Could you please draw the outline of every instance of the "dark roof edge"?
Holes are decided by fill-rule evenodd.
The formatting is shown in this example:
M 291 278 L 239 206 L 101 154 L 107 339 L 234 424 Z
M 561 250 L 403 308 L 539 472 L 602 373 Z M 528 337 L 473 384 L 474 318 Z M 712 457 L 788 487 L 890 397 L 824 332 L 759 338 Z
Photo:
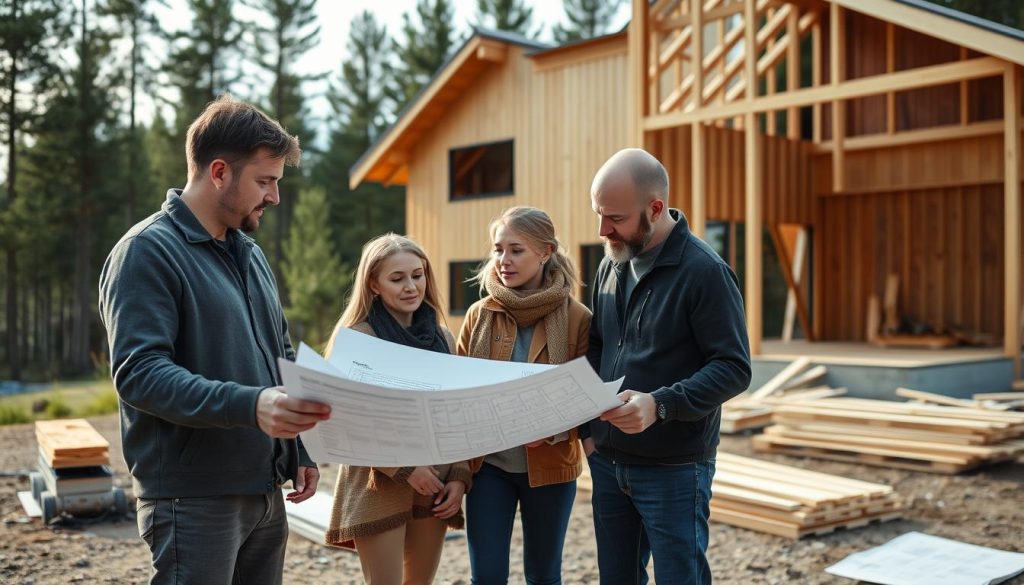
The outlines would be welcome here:
M 1012 27 L 944 6 L 925 0 L 895 0 L 896 2 L 945 17 L 1020 41 L 1024 41 L 1024 31 Z
M 549 47 L 542 49 L 537 49 L 525 54 L 529 57 L 538 57 L 543 56 L 551 52 L 559 51 L 565 49 L 570 49 L 574 47 L 588 43 L 599 41 L 612 37 L 618 36 L 623 34 L 624 30 L 612 32 L 589 38 L 582 39 L 561 45 Z

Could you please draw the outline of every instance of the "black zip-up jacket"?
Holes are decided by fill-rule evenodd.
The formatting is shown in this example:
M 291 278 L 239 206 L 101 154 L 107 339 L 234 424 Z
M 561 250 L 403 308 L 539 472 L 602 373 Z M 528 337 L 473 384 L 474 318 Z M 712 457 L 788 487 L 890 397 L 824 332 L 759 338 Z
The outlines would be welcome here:
M 295 476 L 298 465 L 314 465 L 296 440 L 273 439 L 257 428 L 256 401 L 261 390 L 279 384 L 277 358 L 295 359 L 275 280 L 264 255 L 252 239 L 232 229 L 238 251 L 235 258 L 214 241 L 175 190 L 170 190 L 161 210 L 131 228 L 113 248 L 100 275 L 99 310 L 108 334 L 114 383 L 121 402 L 121 430 L 124 455 L 137 497 L 156 498 L 262 494 L 277 490 L 280 483 Z
M 743 303 L 735 274 L 710 246 L 692 234 L 682 213 L 674 209 L 669 211 L 677 221 L 649 272 L 641 277 L 627 303 L 624 295 L 627 264 L 617 265 L 605 257 L 598 270 L 593 287 L 593 313 L 588 360 L 604 381 L 626 377 L 621 388 L 650 393 L 666 403 L 668 416 L 641 433 L 629 435 L 598 419 L 589 422 L 589 431 L 599 452 L 615 461 L 636 464 L 679 464 L 713 459 L 719 441 L 720 405 L 748 388 L 751 372 Z

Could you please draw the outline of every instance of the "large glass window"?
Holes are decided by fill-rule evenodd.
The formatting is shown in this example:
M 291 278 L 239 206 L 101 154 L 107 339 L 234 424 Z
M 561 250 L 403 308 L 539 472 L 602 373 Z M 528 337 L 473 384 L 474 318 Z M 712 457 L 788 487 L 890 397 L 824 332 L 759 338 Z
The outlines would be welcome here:
M 474 282 L 467 282 L 476 272 L 482 263 L 481 260 L 462 261 L 449 262 L 449 292 L 450 308 L 449 315 L 463 315 L 473 303 L 482 298 L 478 285 Z
M 509 195 L 514 192 L 514 179 L 513 140 L 450 149 L 449 154 L 449 199 L 454 200 L 471 197 Z

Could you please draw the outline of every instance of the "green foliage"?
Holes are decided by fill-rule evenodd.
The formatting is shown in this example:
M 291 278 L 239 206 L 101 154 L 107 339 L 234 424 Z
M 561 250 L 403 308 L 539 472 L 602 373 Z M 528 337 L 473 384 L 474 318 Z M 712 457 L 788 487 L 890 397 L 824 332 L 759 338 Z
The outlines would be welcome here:
M 489 28 L 512 32 L 528 37 L 534 38 L 540 35 L 542 27 L 532 30 L 532 7 L 528 6 L 525 0 L 477 0 L 477 20 L 480 25 Z
M 0 425 L 22 424 L 32 422 L 32 417 L 22 408 L 10 406 L 0 406 Z
M 290 291 L 290 304 L 287 313 L 293 336 L 317 348 L 326 342 L 340 313 L 344 303 L 344 296 L 350 285 L 350 270 L 343 266 L 335 253 L 330 239 L 322 236 L 329 231 L 329 221 L 327 200 L 323 189 L 310 189 L 300 195 L 295 211 L 295 219 L 285 245 L 286 264 L 284 268 L 285 280 Z
M 563 44 L 595 37 L 605 33 L 619 8 L 622 0 L 563 0 L 563 5 L 569 25 L 556 25 L 553 30 L 554 38 L 558 43 Z
M 402 42 L 395 40 L 395 49 L 399 67 L 398 77 L 400 106 L 404 106 L 409 103 L 445 62 L 452 52 L 455 40 L 454 17 L 454 5 L 448 0 L 418 0 L 416 7 L 417 23 L 408 12 L 403 13 Z
M 62 418 L 67 418 L 71 416 L 73 412 L 73 410 L 69 404 L 65 401 L 61 395 L 57 395 L 50 398 L 45 410 L 45 414 L 47 418 L 57 419 Z
M 120 402 L 116 391 L 111 389 L 103 392 L 98 395 L 87 405 L 80 412 L 80 416 L 94 416 L 118 412 Z

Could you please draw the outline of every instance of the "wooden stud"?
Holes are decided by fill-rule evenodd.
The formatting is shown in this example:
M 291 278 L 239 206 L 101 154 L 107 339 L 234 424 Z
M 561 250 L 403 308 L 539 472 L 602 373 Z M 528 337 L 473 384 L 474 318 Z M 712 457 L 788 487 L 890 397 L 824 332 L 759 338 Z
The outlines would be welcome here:
M 960 123 L 963 127 L 969 124 L 969 82 L 965 80 L 960 82 Z M 960 60 L 965 62 L 968 58 L 968 51 L 966 47 L 960 47 Z
M 787 65 L 787 91 L 791 92 L 800 88 L 800 41 L 801 37 L 798 31 L 799 27 L 799 12 L 794 9 L 789 12 L 787 20 L 787 55 L 786 59 Z M 800 140 L 800 119 L 798 107 L 790 107 L 787 111 L 787 137 L 793 140 Z
M 895 26 L 890 22 L 886 22 L 886 73 L 892 73 L 895 71 Z M 896 111 L 895 92 L 889 91 L 886 95 L 886 121 L 887 133 L 891 135 L 896 132 Z
M 762 232 L 763 183 L 761 179 L 761 155 L 757 125 L 754 111 L 746 113 L 744 125 L 745 157 L 745 225 L 746 278 L 745 282 L 748 335 L 751 355 L 761 355 L 763 331 L 762 304 L 763 290 L 762 279 L 763 275 L 762 266 L 763 259 Z M 745 103 L 753 104 L 757 91 L 756 72 L 757 49 L 756 36 L 757 17 L 754 0 L 744 0 L 745 52 L 745 69 L 748 88 Z
M 822 39 L 820 17 L 815 20 L 812 29 L 812 88 L 821 87 L 822 83 L 823 62 L 822 61 Z M 814 101 L 812 107 L 812 113 L 813 125 L 812 138 L 813 142 L 818 143 L 822 142 L 822 110 L 820 102 Z
M 627 90 L 627 106 L 630 121 L 627 139 L 629 145 L 642 148 L 644 144 L 644 122 L 646 115 L 646 93 L 648 86 L 646 75 L 646 55 L 648 4 L 647 0 L 632 0 L 632 16 L 627 33 L 629 49 L 628 57 L 630 86 Z
M 832 86 L 836 88 L 845 80 L 845 10 L 837 4 L 831 3 L 830 9 L 830 81 Z M 843 191 L 845 184 L 845 164 L 843 142 L 845 131 L 845 110 L 846 102 L 841 99 L 835 99 L 831 102 L 832 108 L 832 183 L 833 191 L 838 192 Z
M 1014 379 L 1022 379 L 1020 322 L 1022 316 L 1021 303 L 1022 297 L 1021 284 L 1021 228 L 1020 223 L 1022 203 L 1021 198 L 1021 121 L 1019 108 L 1021 103 L 1021 77 L 1019 67 L 1008 64 L 1003 76 L 1004 130 L 1004 208 L 1003 213 L 1005 230 L 1004 239 L 1004 351 L 1014 364 Z
M 706 196 L 705 149 L 706 143 L 704 125 L 699 122 L 691 126 L 691 212 L 690 219 L 691 229 L 696 236 L 703 239 L 706 234 Z
M 704 56 L 704 40 L 703 0 L 690 0 L 692 24 L 691 56 L 693 84 L 693 109 L 700 109 L 702 105 L 703 80 L 704 68 L 703 64 Z

